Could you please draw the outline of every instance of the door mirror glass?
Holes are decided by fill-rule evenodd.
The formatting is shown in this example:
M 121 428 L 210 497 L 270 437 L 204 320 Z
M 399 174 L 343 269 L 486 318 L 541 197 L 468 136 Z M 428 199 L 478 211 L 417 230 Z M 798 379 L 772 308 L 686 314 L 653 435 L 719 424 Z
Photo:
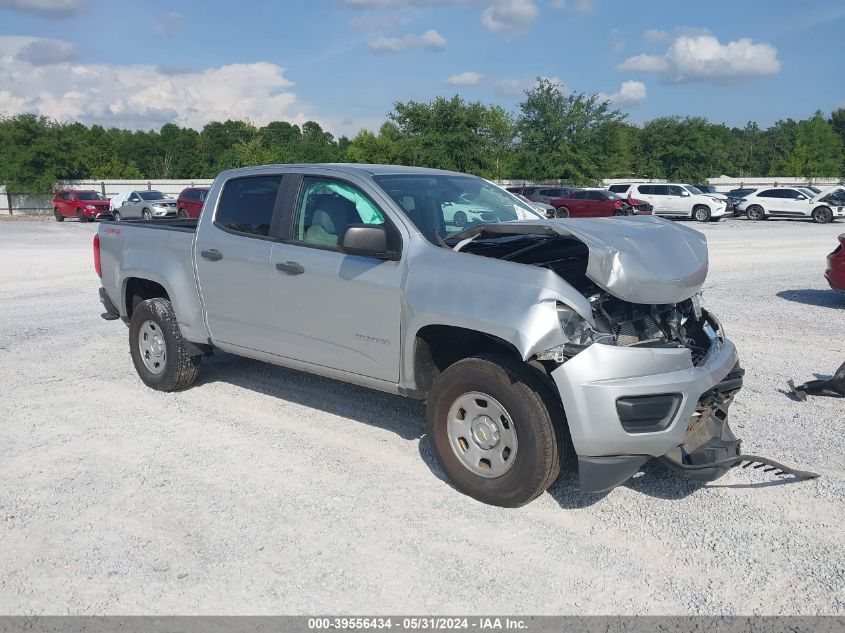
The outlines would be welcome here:
M 341 243 L 341 251 L 347 254 L 380 259 L 396 259 L 395 254 L 389 253 L 387 246 L 387 233 L 384 225 L 372 224 L 349 224 L 343 235 Z
M 681 192 L 681 196 L 684 197 L 690 197 L 691 193 L 685 190 L 682 190 Z

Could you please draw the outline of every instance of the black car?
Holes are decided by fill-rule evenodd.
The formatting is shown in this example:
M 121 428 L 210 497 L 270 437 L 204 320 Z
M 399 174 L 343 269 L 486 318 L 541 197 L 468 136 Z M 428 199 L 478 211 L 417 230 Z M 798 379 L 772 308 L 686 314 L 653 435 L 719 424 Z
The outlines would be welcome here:
M 725 193 L 733 207 L 735 216 L 741 213 L 736 210 L 737 205 L 744 197 L 757 190 L 757 188 L 738 188 Z

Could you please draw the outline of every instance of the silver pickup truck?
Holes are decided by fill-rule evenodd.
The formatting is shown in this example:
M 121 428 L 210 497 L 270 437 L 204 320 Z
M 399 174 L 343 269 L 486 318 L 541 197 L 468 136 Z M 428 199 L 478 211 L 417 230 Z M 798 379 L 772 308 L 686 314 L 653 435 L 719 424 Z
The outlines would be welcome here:
M 567 452 L 575 451 L 581 489 L 594 492 L 620 485 L 654 457 L 686 475 L 712 480 L 737 463 L 739 444 L 727 424 L 728 406 L 743 382 L 736 351 L 717 319 L 701 306 L 699 292 L 708 270 L 705 236 L 681 224 L 652 217 L 552 220 L 541 218 L 524 202 L 483 179 L 454 172 L 408 167 L 356 165 L 275 165 L 225 171 L 214 181 L 199 220 L 103 222 L 95 239 L 95 262 L 103 283 L 99 294 L 108 318 L 128 323 L 131 356 L 140 379 L 151 388 L 171 392 L 193 384 L 203 356 L 219 350 L 427 401 L 427 435 L 440 466 L 457 489 L 483 502 L 515 507 L 538 497 L 556 479 Z

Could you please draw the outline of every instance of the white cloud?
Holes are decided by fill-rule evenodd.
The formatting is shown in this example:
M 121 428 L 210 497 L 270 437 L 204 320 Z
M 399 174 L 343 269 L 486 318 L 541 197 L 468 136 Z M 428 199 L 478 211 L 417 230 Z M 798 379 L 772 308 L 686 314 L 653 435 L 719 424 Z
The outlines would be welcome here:
M 665 42 L 669 40 L 670 36 L 668 32 L 664 30 L 654 29 L 648 29 L 643 32 L 643 37 L 647 42 L 654 43 Z
M 634 81 L 624 81 L 621 85 L 619 90 L 612 94 L 598 93 L 599 99 L 603 101 L 610 101 L 619 104 L 631 104 L 643 101 L 647 98 L 647 88 L 642 82 Z
M 85 10 L 90 0 L 0 0 L 0 10 L 7 10 L 38 15 L 43 17 L 56 18 L 70 17 L 78 14 Z
M 294 85 L 284 75 L 284 69 L 272 63 L 233 64 L 170 75 L 150 65 L 81 64 L 68 62 L 38 66 L 18 57 L 22 50 L 38 39 L 29 37 L 0 36 L 0 111 L 9 114 L 34 113 L 65 121 L 78 121 L 119 127 L 149 129 L 170 122 L 199 129 L 210 120 L 245 119 L 260 125 L 276 119 L 299 123 L 308 120 L 298 104 L 297 95 L 289 89 Z
M 408 34 L 401 37 L 379 37 L 372 39 L 368 42 L 368 47 L 375 52 L 383 52 L 398 53 L 413 48 L 419 48 L 434 51 L 440 51 L 445 49 L 447 40 L 435 30 L 430 29 L 419 35 L 413 34 Z
M 152 28 L 154 34 L 158 37 L 163 38 L 168 36 L 180 26 L 184 20 L 184 15 L 178 12 L 168 12 L 154 23 Z
M 750 38 L 745 38 L 725 44 L 720 43 L 716 37 L 710 34 L 682 35 L 676 38 L 664 55 L 639 55 L 629 58 L 618 65 L 617 69 L 623 71 L 654 72 L 662 74 L 664 81 L 673 82 L 694 82 L 729 83 L 748 78 L 764 76 L 779 73 L 781 64 L 777 57 L 777 48 L 767 43 L 755 44 Z
M 664 56 L 656 55 L 649 55 L 641 54 L 629 58 L 620 63 L 616 68 L 621 71 L 640 72 L 658 72 L 667 70 L 668 66 L 668 62 Z
M 17 53 L 15 58 L 16 60 L 26 62 L 34 66 L 38 66 L 49 65 L 73 61 L 78 58 L 78 52 L 72 43 L 59 40 L 44 38 L 40 38 L 23 45 Z
M 539 10 L 533 0 L 498 0 L 483 10 L 481 17 L 481 22 L 488 30 L 496 32 L 505 32 L 514 34 L 523 32 L 536 18 Z
M 484 80 L 484 76 L 478 72 L 467 71 L 462 73 L 450 76 L 445 80 L 445 84 L 457 86 L 471 86 L 480 84 Z

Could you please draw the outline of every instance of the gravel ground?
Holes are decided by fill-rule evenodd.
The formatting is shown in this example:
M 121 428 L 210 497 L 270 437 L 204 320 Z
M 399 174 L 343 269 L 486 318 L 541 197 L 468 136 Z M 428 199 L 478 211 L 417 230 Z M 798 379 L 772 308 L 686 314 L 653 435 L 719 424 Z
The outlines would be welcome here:
M 565 473 L 548 493 L 525 508 L 509 510 L 486 506 L 459 494 L 444 482 L 423 433 L 423 404 L 223 354 L 205 361 L 198 384 L 184 393 L 164 394 L 144 388 L 132 368 L 124 325 L 101 320 L 91 253 L 95 225 L 19 220 L 0 225 L 0 614 L 269 614 L 273 613 L 770 614 L 845 614 L 845 401 L 818 397 L 799 404 L 784 393 L 786 379 L 830 375 L 845 358 L 845 296 L 830 292 L 822 275 L 825 259 L 845 225 L 730 220 L 702 227 L 711 245 L 711 271 L 704 296 L 737 345 L 748 375 L 733 408 L 732 424 L 747 451 L 820 472 L 820 480 L 795 482 L 737 470 L 708 485 L 693 484 L 650 464 L 628 484 L 602 495 L 580 495 L 575 474 Z

